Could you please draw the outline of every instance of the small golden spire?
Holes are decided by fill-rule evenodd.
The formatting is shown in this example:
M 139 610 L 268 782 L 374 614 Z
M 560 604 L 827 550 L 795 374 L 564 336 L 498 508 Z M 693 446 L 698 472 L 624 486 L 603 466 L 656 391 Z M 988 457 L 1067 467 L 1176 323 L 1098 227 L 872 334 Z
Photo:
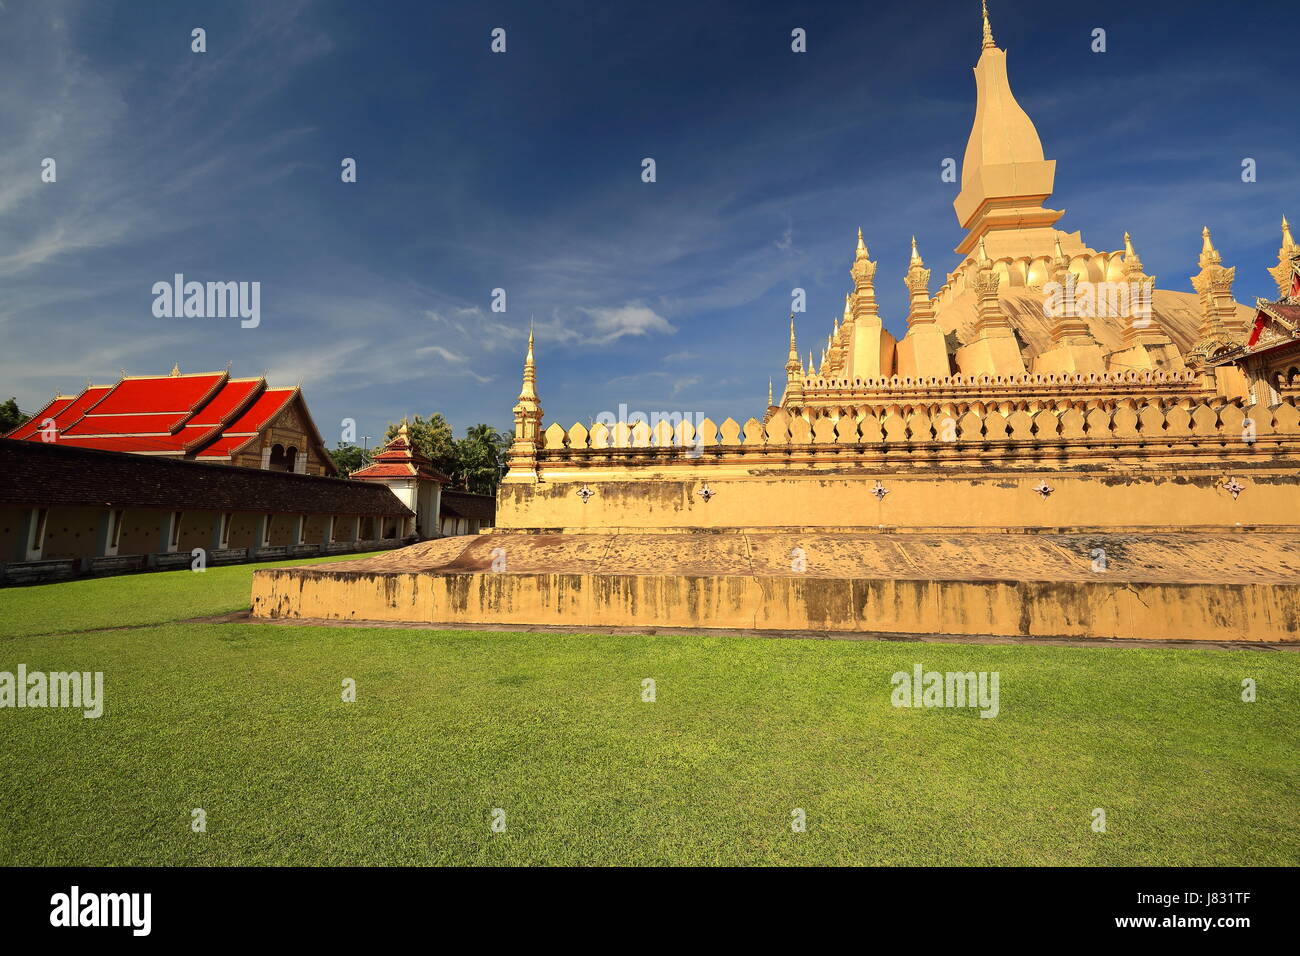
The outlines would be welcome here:
M 1054 254 L 1056 259 L 1061 260 L 1065 258 L 1060 241 L 1059 233 L 1055 238 L 1055 245 Z
M 1215 248 L 1213 244 L 1208 226 L 1203 227 L 1202 235 L 1203 241 L 1202 250 L 1199 259 L 1199 264 L 1203 268 L 1211 264 L 1216 264 L 1221 262 L 1221 256 Z
M 527 351 L 523 371 L 523 378 L 519 401 L 529 401 L 536 402 L 537 398 L 536 387 L 536 376 L 534 352 L 534 335 L 531 320 Z
M 983 34 L 983 49 L 995 48 L 996 45 L 992 33 L 989 18 L 986 0 L 982 0 Z
M 923 262 L 917 248 L 916 237 L 912 235 L 911 244 L 911 256 L 910 261 L 912 265 L 923 265 Z
M 802 368 L 797 349 L 795 331 L 794 314 L 790 313 L 790 332 L 788 358 L 785 368 L 787 369 L 788 376 L 802 374 Z
M 170 377 L 178 377 L 182 374 L 178 363 L 175 363 L 170 373 Z
M 1126 257 L 1132 257 L 1136 255 L 1132 246 L 1130 234 L 1126 231 L 1123 236 L 1125 247 L 1124 252 Z
M 1282 231 L 1282 248 L 1296 248 L 1297 245 L 1291 233 L 1289 224 L 1284 214 L 1281 221 Z
M 768 406 L 771 407 L 773 406 L 773 384 L 771 379 L 769 379 L 768 398 Z
M 859 227 L 857 235 L 857 243 L 856 254 L 858 258 L 866 258 L 869 256 L 867 247 L 864 241 L 861 228 Z
M 991 265 L 989 258 L 986 251 L 983 236 L 981 235 L 978 243 L 977 254 L 977 260 L 981 268 L 987 263 Z

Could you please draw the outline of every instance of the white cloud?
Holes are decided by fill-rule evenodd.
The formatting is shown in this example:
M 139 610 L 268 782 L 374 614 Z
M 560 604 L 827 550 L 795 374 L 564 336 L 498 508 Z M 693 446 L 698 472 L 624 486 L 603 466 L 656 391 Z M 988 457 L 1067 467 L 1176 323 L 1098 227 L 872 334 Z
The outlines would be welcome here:
M 677 329 L 663 317 L 648 307 L 632 305 L 613 308 L 592 308 L 583 310 L 594 322 L 593 343 L 598 344 L 607 344 L 625 336 L 646 336 L 654 333 L 673 334 Z

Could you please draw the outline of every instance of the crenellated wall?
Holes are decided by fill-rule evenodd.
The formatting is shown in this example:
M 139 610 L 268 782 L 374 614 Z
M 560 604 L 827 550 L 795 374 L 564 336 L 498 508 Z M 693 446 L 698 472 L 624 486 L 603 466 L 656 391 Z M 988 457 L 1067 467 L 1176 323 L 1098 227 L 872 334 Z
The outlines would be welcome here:
M 899 530 L 1199 529 L 1300 528 L 1300 409 L 1285 401 L 1269 409 L 1209 404 L 1025 411 L 973 403 L 963 411 L 945 406 L 892 407 L 851 416 L 805 418 L 778 411 L 765 422 L 725 420 L 720 426 L 710 420 L 585 426 L 548 426 L 535 453 L 536 480 L 505 482 L 500 493 L 498 527 L 505 529 L 566 529 L 797 528 Z

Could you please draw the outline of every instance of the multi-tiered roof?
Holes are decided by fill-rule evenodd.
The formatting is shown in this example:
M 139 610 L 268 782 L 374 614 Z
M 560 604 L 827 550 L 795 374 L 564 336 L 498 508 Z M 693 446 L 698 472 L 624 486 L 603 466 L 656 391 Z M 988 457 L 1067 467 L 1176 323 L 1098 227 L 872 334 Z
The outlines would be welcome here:
M 320 444 L 321 458 L 328 471 L 333 465 L 302 401 L 299 387 L 270 387 L 264 377 L 232 379 L 228 371 L 182 374 L 178 368 L 164 376 L 125 376 L 113 385 L 88 385 L 77 395 L 59 395 L 5 437 L 33 441 L 55 441 L 64 445 L 226 464 L 254 444 L 261 431 L 297 401 L 310 438 Z

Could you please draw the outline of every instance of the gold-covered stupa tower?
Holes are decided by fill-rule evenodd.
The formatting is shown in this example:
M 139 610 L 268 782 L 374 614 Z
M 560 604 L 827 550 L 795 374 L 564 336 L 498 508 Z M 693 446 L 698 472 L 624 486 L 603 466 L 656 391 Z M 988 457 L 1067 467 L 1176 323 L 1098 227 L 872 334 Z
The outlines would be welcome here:
M 915 236 L 905 281 L 910 301 L 906 336 L 897 341 L 884 327 L 874 294 L 876 269 L 860 229 L 843 320 L 834 322 L 824 363 L 800 376 L 787 375 L 787 392 L 773 408 L 844 413 L 850 408 L 922 397 L 901 394 L 921 389 L 925 398 L 981 399 L 980 384 L 1016 385 L 1022 401 L 1069 401 L 1071 383 L 1116 381 L 1139 375 L 1179 380 L 1170 390 L 1238 399 L 1246 394 L 1247 381 L 1233 369 L 1212 371 L 1213 357 L 1244 337 L 1254 312 L 1232 299 L 1233 268 L 1224 268 L 1206 229 L 1198 271 L 1186 292 L 1155 288 L 1155 277 L 1146 275 L 1130 235 L 1124 233 L 1122 249 L 1099 251 L 1085 244 L 1078 232 L 1066 232 L 1055 226 L 1065 212 L 1045 207 L 1054 187 L 1055 161 L 1047 158 L 1034 123 L 1012 94 L 1005 51 L 996 45 L 986 4 L 982 3 L 983 46 L 974 69 L 976 93 L 975 115 L 962 162 L 960 191 L 952 205 L 965 235 L 955 250 L 962 257 L 932 297 L 929 291 L 929 271 L 918 253 Z M 1286 225 L 1276 275 L 1281 284 L 1289 273 L 1289 248 L 1296 248 Z M 1091 387 L 1085 400 L 1113 404 L 1125 390 Z

